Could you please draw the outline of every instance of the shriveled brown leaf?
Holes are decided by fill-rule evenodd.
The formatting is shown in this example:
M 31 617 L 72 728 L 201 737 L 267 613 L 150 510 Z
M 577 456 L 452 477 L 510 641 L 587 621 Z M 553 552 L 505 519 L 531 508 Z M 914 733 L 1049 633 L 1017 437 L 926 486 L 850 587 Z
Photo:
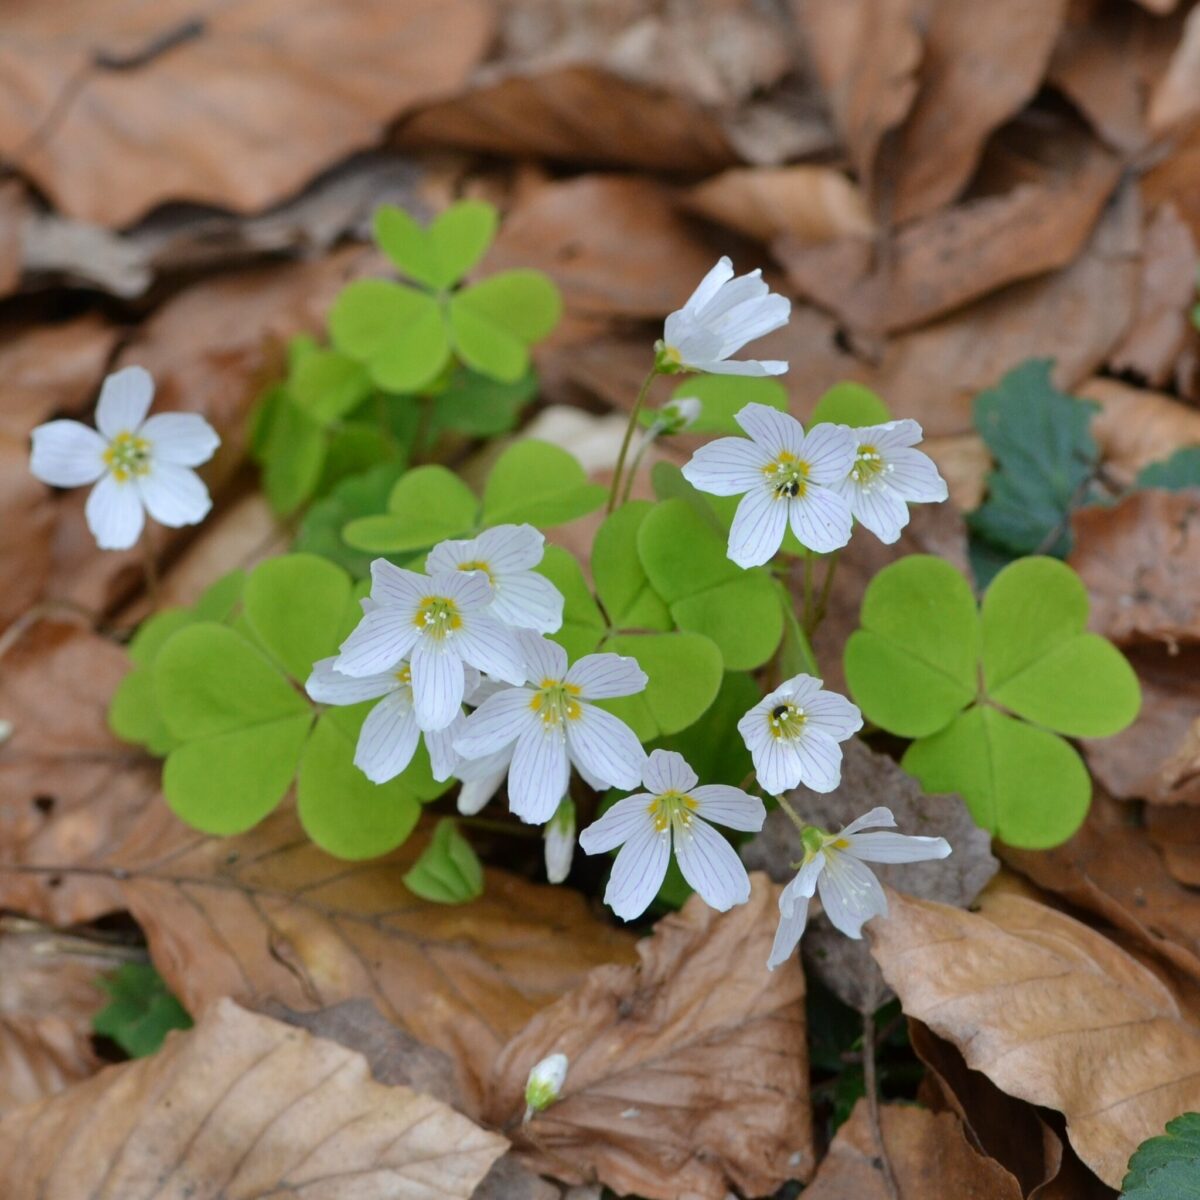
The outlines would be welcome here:
M 1149 99 L 1147 121 L 1151 135 L 1158 137 L 1200 115 L 1200 15 L 1193 9 L 1184 23 L 1180 41 L 1163 75 L 1158 81 Z
M 402 1200 L 467 1198 L 505 1147 L 505 1139 L 480 1128 L 439 1101 L 404 1088 L 375 1083 L 363 1056 L 222 999 L 211 1007 L 192 1031 L 172 1034 L 160 1053 L 107 1070 L 61 1096 L 14 1111 L 0 1122 L 0 1148 L 8 1200 L 27 1200 L 52 1194 L 58 1200 L 85 1200 L 103 1189 L 126 1200 L 218 1200 L 222 1197 L 302 1195 L 323 1200 L 367 1200 L 384 1195 Z
M 950 504 L 961 512 L 970 512 L 982 503 L 986 493 L 986 478 L 993 467 L 993 461 L 981 436 L 977 432 L 958 435 L 926 438 L 922 444 L 922 450 L 934 461 L 947 484 Z
M 1075 394 L 1099 404 L 1100 410 L 1093 418 L 1091 429 L 1099 447 L 1105 468 L 1121 485 L 1131 486 L 1140 470 L 1151 463 L 1164 460 L 1181 447 L 1200 443 L 1200 410 L 1179 402 L 1167 394 L 1138 388 L 1116 380 L 1098 377 L 1086 381 L 1075 389 Z
M 295 191 L 323 168 L 377 140 L 392 119 L 419 103 L 457 91 L 485 51 L 492 28 L 491 7 L 477 0 L 350 0 L 334 6 L 297 7 L 275 0 L 258 0 L 201 11 L 181 0 L 167 0 L 150 8 L 117 0 L 98 5 L 78 0 L 63 5 L 20 6 L 9 13 L 7 42 L 0 52 L 0 154 L 35 180 L 65 214 L 106 225 L 123 226 L 166 200 L 191 200 L 246 211 L 260 209 Z
M 872 867 L 882 881 L 909 894 L 964 907 L 973 902 L 1000 866 L 990 851 L 991 837 L 977 825 L 957 795 L 930 795 L 892 759 L 871 749 L 855 737 L 844 744 L 841 780 L 835 791 L 821 794 L 803 786 L 789 793 L 789 801 L 803 819 L 823 829 L 836 830 L 880 804 L 891 809 L 903 834 L 947 838 L 954 850 L 948 859 L 898 865 L 878 864 Z M 823 914 L 813 920 L 801 944 L 808 970 L 816 974 L 843 1002 L 860 1011 L 874 1012 L 890 995 L 865 942 L 850 939 L 835 930 Z M 791 864 L 805 857 L 798 829 L 781 809 L 770 813 L 762 831 L 740 849 L 748 868 L 766 870 L 777 882 L 789 882 L 796 874 Z
M 1090 627 L 1117 643 L 1162 642 L 1175 649 L 1180 643 L 1200 641 L 1200 489 L 1177 491 L 1147 490 L 1134 492 L 1112 506 L 1088 506 L 1073 512 L 1071 522 L 1075 546 L 1068 560 L 1087 586 L 1091 601 Z
M 872 951 L 907 1012 L 959 1047 L 970 1067 L 983 1071 L 1006 1093 L 1065 1113 L 1069 1139 L 1082 1160 L 1110 1186 L 1119 1186 L 1130 1154 L 1143 1140 L 1161 1131 L 1168 1119 L 1200 1103 L 1200 1028 L 1185 1018 L 1174 995 L 1156 975 L 1102 935 L 1071 918 L 1035 902 L 1012 896 L 985 897 L 979 914 L 891 894 L 891 916 L 871 923 Z
M 1154 205 L 1166 202 L 1174 203 L 1180 215 L 1188 225 L 1196 239 L 1200 242 L 1200 122 L 1173 140 L 1170 152 L 1148 170 L 1142 181 L 1147 202 Z
M 1193 888 L 1200 888 L 1200 809 L 1185 807 L 1171 808 L 1156 806 L 1146 809 L 1146 823 L 1148 835 L 1160 851 L 1167 868 L 1176 880 Z M 1200 755 L 1198 755 L 1198 768 L 1200 768 Z
M 986 136 L 1025 105 L 1040 86 L 1066 10 L 1066 0 L 1006 0 L 981 7 L 944 0 L 933 5 L 925 35 L 925 52 L 919 75 L 919 90 L 911 112 L 898 133 L 892 215 L 899 224 L 930 212 L 956 198 L 979 162 Z
M 924 1200 L 931 1197 L 982 1198 L 989 1200 L 1022 1200 L 1023 1193 L 1017 1180 L 1002 1165 L 971 1146 L 957 1117 L 947 1112 L 937 1114 L 911 1105 L 887 1104 L 880 1107 L 880 1125 L 884 1146 L 895 1177 L 899 1200 Z M 811 1185 L 804 1190 L 805 1200 L 890 1200 L 891 1194 L 880 1165 L 880 1148 L 870 1121 L 867 1099 L 860 1099 L 846 1122 L 841 1126 Z
M 657 924 L 653 936 L 638 943 L 639 966 L 603 966 L 522 1029 L 501 1052 L 491 1078 L 486 1111 L 491 1123 L 506 1129 L 520 1120 L 524 1106 L 523 1092 L 530 1067 L 551 1052 L 565 1052 L 571 1065 L 559 1100 L 512 1136 L 526 1160 L 564 1180 L 596 1179 L 616 1191 L 664 1200 L 683 1195 L 722 1200 L 732 1186 L 749 1195 L 769 1194 L 787 1179 L 806 1179 L 812 1167 L 803 976 L 795 963 L 769 973 L 765 966 L 778 917 L 778 888 L 761 875 L 754 875 L 750 902 L 723 914 L 708 908 L 698 896 Z

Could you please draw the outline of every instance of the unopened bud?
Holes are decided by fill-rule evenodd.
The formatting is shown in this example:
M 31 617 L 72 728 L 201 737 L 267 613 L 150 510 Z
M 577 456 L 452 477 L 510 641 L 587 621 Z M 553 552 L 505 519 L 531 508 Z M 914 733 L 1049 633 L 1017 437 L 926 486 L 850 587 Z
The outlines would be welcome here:
M 541 1060 L 530 1070 L 525 1091 L 526 1106 L 525 1119 L 527 1122 L 534 1113 L 542 1111 L 557 1099 L 565 1081 L 569 1064 L 567 1056 L 561 1053 L 554 1053 Z
M 668 402 L 659 412 L 657 422 L 664 433 L 676 434 L 692 426 L 702 413 L 702 403 L 697 397 L 679 397 Z
M 573 860 L 576 824 L 574 802 L 568 797 L 563 799 L 544 831 L 544 850 L 547 878 L 552 885 L 562 883 L 568 876 Z

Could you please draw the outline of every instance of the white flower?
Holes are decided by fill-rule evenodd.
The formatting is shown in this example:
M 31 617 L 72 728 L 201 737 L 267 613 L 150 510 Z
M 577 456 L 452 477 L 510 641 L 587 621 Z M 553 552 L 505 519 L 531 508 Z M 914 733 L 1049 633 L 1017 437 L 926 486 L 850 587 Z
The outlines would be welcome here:
M 696 787 L 698 777 L 679 753 L 655 749 L 645 764 L 642 781 L 650 791 L 632 795 L 617 802 L 580 836 L 580 845 L 589 855 L 621 847 L 612 870 L 604 899 L 618 916 L 627 921 L 643 913 L 661 887 L 666 874 L 673 841 L 676 858 L 684 878 L 710 906 L 722 912 L 749 899 L 750 885 L 746 870 L 734 849 L 708 822 L 743 831 L 760 831 L 766 815 L 762 801 L 736 788 L 718 784 Z
M 549 580 L 532 569 L 543 559 L 545 536 L 528 524 L 496 526 L 469 540 L 446 540 L 435 547 L 426 558 L 426 570 L 431 576 L 453 571 L 482 571 L 494 590 L 490 614 L 506 624 L 552 634 L 561 628 L 564 598 Z
M 663 406 L 655 416 L 653 426 L 657 431 L 671 435 L 681 432 L 692 426 L 700 416 L 703 409 L 702 401 L 695 397 L 680 397 L 672 400 Z
M 372 782 L 382 785 L 402 773 L 410 764 L 422 733 L 414 709 L 409 662 L 399 662 L 391 670 L 364 677 L 346 676 L 335 669 L 336 657 L 316 661 L 305 686 L 308 694 L 316 702 L 337 706 L 353 705 L 371 699 L 380 699 L 367 716 L 361 728 L 353 762 Z M 465 717 L 460 706 L 458 716 L 444 729 L 423 732 L 434 778 L 440 781 L 450 778 L 458 765 L 458 757 L 453 748 L 453 738 L 461 731 Z M 478 681 L 477 673 L 468 667 L 468 688 Z
M 946 839 L 881 832 L 858 832 L 873 826 L 895 827 L 896 822 L 888 807 L 876 807 L 834 835 L 810 826 L 803 831 L 805 856 L 796 878 L 784 888 L 779 899 L 780 921 L 767 966 L 772 969 L 791 958 L 804 932 L 809 901 L 816 890 L 832 925 L 851 938 L 860 939 L 863 923 L 877 915 L 887 915 L 888 908 L 885 893 L 866 862 L 905 863 L 944 858 L 952 852 Z
M 848 429 L 857 442 L 857 454 L 849 472 L 837 489 L 848 502 L 853 516 L 884 543 L 895 543 L 910 516 L 907 502 L 940 502 L 947 498 L 948 490 L 934 463 L 927 455 L 913 448 L 922 438 L 922 428 L 915 420 L 905 419 L 874 426 Z
M 510 683 L 521 684 L 527 676 L 514 633 L 486 611 L 492 602 L 493 591 L 484 572 L 445 572 L 431 578 L 397 567 L 381 558 L 372 562 L 371 608 L 341 647 L 333 667 L 342 674 L 360 678 L 389 672 L 405 659 L 410 663 L 414 710 L 418 726 L 425 731 L 443 730 L 460 715 L 466 689 L 465 667 L 472 666 Z
M 660 370 L 671 371 L 685 370 L 711 373 L 761 376 L 783 374 L 787 369 L 788 363 L 780 361 L 729 361 L 730 357 L 748 343 L 785 325 L 790 317 L 791 303 L 786 297 L 771 293 L 761 278 L 761 269 L 735 279 L 730 258 L 723 256 L 704 278 L 681 310 L 671 313 L 666 319 L 663 338 L 657 349 Z
M 544 830 L 544 855 L 548 881 L 553 884 L 560 884 L 567 878 L 572 864 L 575 842 L 576 812 L 574 803 L 569 797 L 565 797 Z
M 557 1099 L 564 1084 L 569 1067 L 569 1061 L 566 1055 L 561 1053 L 554 1053 L 539 1061 L 531 1070 L 528 1076 L 525 1092 L 526 1107 L 525 1120 L 529 1120 L 533 1113 L 544 1110 Z
M 848 427 L 824 423 L 816 426 L 806 435 L 798 420 L 767 405 L 751 403 L 734 417 L 751 440 L 727 436 L 699 448 L 681 472 L 699 490 L 722 496 L 745 494 L 736 511 L 729 535 L 728 557 L 743 568 L 764 564 L 778 551 L 789 523 L 798 540 L 810 550 L 825 553 L 847 545 L 853 522 L 849 503 L 838 491 L 854 465 L 856 442 Z
M 206 485 L 192 469 L 210 459 L 221 441 L 210 425 L 199 414 L 172 412 L 146 418 L 155 392 L 152 377 L 142 367 L 130 366 L 107 376 L 102 386 L 96 410 L 97 431 L 75 420 L 54 420 L 32 430 L 31 472 L 40 480 L 55 487 L 74 487 L 95 483 L 85 506 L 86 520 L 101 549 L 126 549 L 134 545 L 141 533 L 146 512 L 160 524 L 173 528 L 200 523 L 212 507 Z
M 840 781 L 842 753 L 839 744 L 862 727 L 860 710 L 839 694 L 821 689 L 822 680 L 801 673 L 786 681 L 743 716 L 737 726 L 750 753 L 760 785 L 770 794 L 777 795 L 803 784 L 817 792 L 832 792 Z
M 454 741 L 455 748 L 466 761 L 497 755 L 511 747 L 512 757 L 508 772 L 509 808 L 526 823 L 543 824 L 551 818 L 566 792 L 572 762 L 592 787 L 636 787 L 646 757 L 636 736 L 621 720 L 588 701 L 633 694 L 645 689 L 647 678 L 634 659 L 609 653 L 586 655 L 567 670 L 567 654 L 556 643 L 527 637 L 521 643 L 526 652 L 531 686 L 505 689 L 485 700 L 467 719 L 463 732 Z

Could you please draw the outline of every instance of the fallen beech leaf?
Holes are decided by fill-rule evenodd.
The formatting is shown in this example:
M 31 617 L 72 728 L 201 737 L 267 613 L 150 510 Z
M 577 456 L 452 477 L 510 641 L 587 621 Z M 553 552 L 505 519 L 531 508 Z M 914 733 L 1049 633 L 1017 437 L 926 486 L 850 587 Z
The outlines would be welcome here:
M 109 1069 L 62 1095 L 15 1111 L 0 1121 L 0 1161 L 6 1162 L 6 1200 L 27 1200 L 52 1194 L 57 1200 L 85 1200 L 103 1189 L 126 1200 L 215 1200 L 227 1196 L 296 1196 L 366 1200 L 386 1195 L 401 1200 L 467 1198 L 506 1145 L 504 1139 L 480 1128 L 435 1099 L 373 1081 L 363 1056 L 222 1000 L 213 1005 L 191 1032 L 172 1034 L 158 1054 Z
M 934 210 L 957 197 L 977 165 L 987 136 L 1026 104 L 1039 88 L 1065 14 L 1067 0 L 1005 0 L 979 8 L 950 1 L 933 5 L 925 37 L 925 53 L 919 73 L 919 90 L 912 110 L 897 135 L 893 221 L 903 223 Z
M 1185 20 L 1181 39 L 1162 77 L 1158 79 L 1149 100 L 1147 120 L 1150 135 L 1158 137 L 1200 115 L 1200 16 L 1193 10 Z
M 993 461 L 981 436 L 977 432 L 952 436 L 925 438 L 921 448 L 936 464 L 948 487 L 950 504 L 961 512 L 969 512 L 979 507 L 986 494 L 986 478 L 993 466 Z
M 785 167 L 733 168 L 707 180 L 687 192 L 683 201 L 686 207 L 716 223 L 764 242 L 785 234 L 803 244 L 821 243 L 842 236 L 865 237 L 874 229 L 860 192 L 842 172 L 823 166 L 801 165 Z
M 884 883 L 915 896 L 964 907 L 972 903 L 1000 867 L 990 850 L 991 836 L 978 827 L 957 795 L 930 795 L 890 757 L 873 752 L 860 738 L 853 738 L 844 744 L 841 784 L 831 793 L 819 793 L 800 786 L 787 797 L 804 820 L 833 832 L 880 804 L 891 809 L 902 834 L 947 838 L 954 852 L 946 859 L 898 865 L 874 864 L 871 869 Z M 874 1012 L 890 995 L 864 941 L 850 939 L 833 929 L 824 913 L 813 920 L 801 943 L 808 971 L 815 973 L 843 1002 L 856 1010 Z M 778 882 L 789 882 L 796 874 L 791 864 L 805 857 L 798 830 L 781 809 L 770 813 L 762 831 L 742 847 L 741 855 L 748 868 L 765 870 Z
M 1172 146 L 1170 153 L 1148 170 L 1142 181 L 1143 195 L 1148 205 L 1156 205 L 1167 202 L 1173 203 L 1196 239 L 1200 242 L 1200 122 L 1196 122 L 1186 133 L 1181 133 Z
M 110 0 L 101 9 L 88 5 L 86 22 L 77 6 L 23 8 L 10 14 L 8 42 L 0 56 L 0 153 L 50 195 L 60 212 L 109 226 L 124 226 L 166 200 L 189 200 L 247 211 L 260 209 L 295 191 L 323 168 L 376 140 L 391 120 L 417 104 L 456 91 L 484 53 L 492 30 L 491 8 L 477 0 L 350 0 L 330 8 L 301 10 L 275 0 L 254 0 L 200 12 L 177 0 L 146 9 Z
M 1068 560 L 1087 586 L 1091 600 L 1090 628 L 1120 644 L 1157 640 L 1175 649 L 1179 643 L 1200 641 L 1200 489 L 1171 492 L 1151 489 L 1132 493 L 1112 506 L 1093 505 L 1076 510 L 1071 517 L 1074 547 Z
M 1093 378 L 1074 389 L 1075 395 L 1097 402 L 1101 408 L 1092 420 L 1091 430 L 1099 446 L 1104 467 L 1122 485 L 1131 487 L 1141 469 L 1151 463 L 1167 459 L 1181 447 L 1200 443 L 1200 411 L 1180 403 L 1167 394 L 1140 389 L 1113 379 Z
M 1150 838 L 1160 850 L 1167 868 L 1177 881 L 1194 888 L 1200 887 L 1200 811 L 1194 808 L 1184 807 L 1171 808 L 1157 806 L 1146 809 L 1147 832 Z M 1198 767 L 1200 767 L 1200 754 L 1198 752 Z M 1196 748 L 1200 752 L 1200 744 Z
M 22 239 L 25 225 L 31 212 L 31 208 L 26 190 L 19 181 L 10 179 L 0 184 L 0 296 L 6 296 L 17 289 L 23 270 L 23 254 Z
M 722 914 L 708 908 L 698 896 L 658 923 L 652 936 L 637 943 L 640 965 L 598 967 L 572 991 L 532 1019 L 501 1052 L 491 1076 L 486 1111 L 491 1124 L 508 1130 L 521 1120 L 525 1083 L 531 1067 L 551 1052 L 565 1052 L 571 1064 L 559 1100 L 511 1135 L 526 1161 L 564 1180 L 598 1180 L 618 1192 L 665 1200 L 684 1195 L 702 1200 L 723 1200 L 731 1186 L 750 1196 L 771 1193 L 787 1179 L 806 1179 L 812 1167 L 803 976 L 795 963 L 768 973 L 765 965 L 777 921 L 778 887 L 755 874 L 749 903 Z
M 907 1012 L 959 1047 L 969 1066 L 982 1071 L 1009 1094 L 1065 1113 L 1069 1139 L 1082 1160 L 1110 1186 L 1119 1187 L 1130 1154 L 1142 1140 L 1160 1131 L 1168 1119 L 1200 1102 L 1200 1028 L 1186 1020 L 1172 992 L 1155 974 L 1102 935 L 1048 907 L 1016 896 L 985 897 L 978 914 L 924 901 L 891 894 L 891 916 L 871 923 L 872 951 Z
M 1023 1192 L 1015 1177 L 999 1163 L 970 1146 L 958 1117 L 948 1112 L 937 1114 L 909 1105 L 887 1104 L 880 1106 L 880 1128 L 901 1200 L 916 1200 L 923 1197 L 985 1197 L 989 1200 L 1022 1200 Z M 812 1183 L 804 1191 L 805 1200 L 888 1200 L 891 1195 L 880 1166 L 880 1148 L 870 1122 L 866 1098 L 862 1098 L 837 1133 Z

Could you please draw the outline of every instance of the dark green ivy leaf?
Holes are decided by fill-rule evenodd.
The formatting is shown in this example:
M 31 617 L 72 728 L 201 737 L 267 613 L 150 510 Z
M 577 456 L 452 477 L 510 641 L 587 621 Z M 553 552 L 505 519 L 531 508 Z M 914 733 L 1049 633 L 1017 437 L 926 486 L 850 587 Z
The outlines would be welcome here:
M 1151 1138 L 1141 1144 L 1131 1157 L 1122 1188 L 1122 1200 L 1200 1200 L 1200 1113 L 1188 1112 L 1169 1122 L 1163 1135 Z
M 1146 466 L 1138 474 L 1134 485 L 1138 489 L 1153 488 L 1172 491 L 1177 491 L 1200 486 L 1200 446 L 1190 446 L 1178 450 L 1167 459 Z

